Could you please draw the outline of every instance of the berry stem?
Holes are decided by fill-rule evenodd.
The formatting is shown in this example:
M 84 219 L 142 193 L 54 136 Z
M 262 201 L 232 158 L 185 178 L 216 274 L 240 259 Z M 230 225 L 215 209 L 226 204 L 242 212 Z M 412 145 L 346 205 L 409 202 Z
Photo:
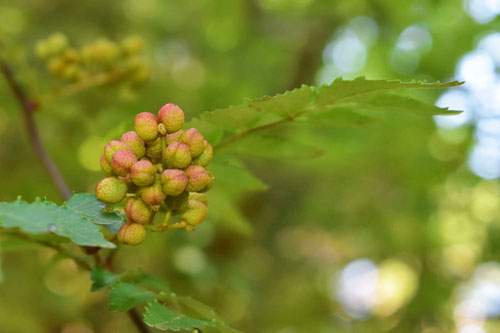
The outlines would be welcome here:
M 171 209 L 167 209 L 166 213 L 165 214 L 164 218 L 161 224 L 161 226 L 166 227 L 168 227 L 169 220 L 172 214 L 172 210 Z

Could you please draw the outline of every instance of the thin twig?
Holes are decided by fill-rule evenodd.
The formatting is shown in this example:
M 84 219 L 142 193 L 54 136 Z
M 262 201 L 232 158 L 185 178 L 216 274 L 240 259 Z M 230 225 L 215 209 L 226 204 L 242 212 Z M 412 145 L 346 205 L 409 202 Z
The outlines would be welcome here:
M 15 77 L 11 68 L 6 61 L 0 58 L 0 69 L 20 106 L 23 111 L 26 129 L 30 141 L 36 153 L 49 173 L 57 187 L 62 197 L 66 200 L 70 198 L 72 193 L 62 175 L 55 164 L 44 149 L 34 120 L 33 114 L 38 106 L 36 102 L 28 97 L 24 90 L 15 78 Z
M 135 325 L 138 330 L 142 333 L 149 333 L 150 331 L 149 329 L 144 323 L 141 319 L 136 309 L 134 308 L 133 308 L 127 312 L 127 313 L 129 317 Z

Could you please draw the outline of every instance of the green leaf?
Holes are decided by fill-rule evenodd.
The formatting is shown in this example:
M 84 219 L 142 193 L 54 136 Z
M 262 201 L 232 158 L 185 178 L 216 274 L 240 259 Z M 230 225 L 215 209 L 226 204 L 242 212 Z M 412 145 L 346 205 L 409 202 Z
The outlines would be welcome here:
M 392 94 L 386 92 L 402 89 L 445 88 L 461 85 L 462 83 L 456 81 L 445 83 L 404 82 L 387 80 L 367 80 L 363 78 L 347 81 L 340 78 L 330 84 L 317 88 L 304 85 L 300 88 L 271 97 L 267 96 L 246 101 L 241 104 L 202 113 L 197 119 L 193 120 L 193 124 L 209 123 L 210 125 L 201 131 L 205 136 L 218 140 L 222 139 L 225 133 L 236 133 L 236 135 L 222 143 L 224 145 L 235 142 L 235 136 L 245 136 L 259 130 L 265 129 L 286 122 L 294 120 L 298 117 L 315 112 L 328 111 L 332 122 L 338 121 L 339 125 L 358 124 L 366 119 L 357 113 L 356 105 L 362 106 L 366 109 L 381 108 L 403 111 L 418 112 L 422 114 L 454 114 L 454 113 L 411 99 Z M 342 111 L 337 109 L 340 115 L 335 113 L 335 105 L 344 104 Z M 349 112 L 355 112 L 353 116 L 349 116 Z M 218 141 L 210 141 L 217 146 Z
M 212 321 L 202 320 L 191 318 L 175 312 L 162 305 L 155 301 L 148 304 L 144 316 L 144 322 L 150 326 L 162 330 L 173 330 L 171 331 L 187 330 L 197 328 L 202 328 L 206 326 L 210 326 L 215 324 L 215 320 Z
M 95 266 L 92 270 L 90 274 L 90 278 L 93 283 L 91 287 L 91 291 L 95 291 L 104 289 L 109 287 L 118 281 L 118 276 L 110 271 L 100 266 Z
M 115 211 L 106 211 L 106 204 L 98 200 L 95 194 L 87 193 L 79 193 L 73 195 L 66 203 L 66 207 L 71 210 L 89 220 L 97 224 L 105 225 L 109 230 L 117 232 L 121 226 L 125 223 L 125 216 L 122 214 Z
M 29 204 L 23 201 L 17 201 L 9 203 L 0 203 L 0 222 L 3 228 L 19 228 L 25 232 L 37 234 L 40 233 L 52 232 L 60 236 L 70 238 L 74 243 L 84 246 L 95 246 L 111 248 L 117 247 L 114 244 L 105 240 L 98 226 L 71 210 L 65 207 L 60 207 L 51 202 L 45 201 L 36 202 Z
M 109 298 L 110 296 L 110 307 L 109 307 L 111 311 L 127 311 L 129 310 L 139 303 L 148 302 L 158 297 L 156 294 L 149 292 L 133 284 L 125 282 L 116 282 L 111 287 Z

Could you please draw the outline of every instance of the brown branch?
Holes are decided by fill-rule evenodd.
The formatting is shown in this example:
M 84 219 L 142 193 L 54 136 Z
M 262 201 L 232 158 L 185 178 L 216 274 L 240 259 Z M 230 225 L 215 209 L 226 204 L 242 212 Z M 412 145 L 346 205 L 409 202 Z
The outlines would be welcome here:
M 55 164 L 49 156 L 42 145 L 38 130 L 35 123 L 33 115 L 34 111 L 38 108 L 38 104 L 33 100 L 29 98 L 22 87 L 15 78 L 13 71 L 6 61 L 0 58 L 0 69 L 20 106 L 23 111 L 26 129 L 30 142 L 33 147 L 36 154 L 41 160 L 44 166 L 49 173 L 57 187 L 62 197 L 66 200 L 70 198 L 72 193 L 62 175 Z
M 149 329 L 144 323 L 141 319 L 136 309 L 134 308 L 133 308 L 127 312 L 127 313 L 129 317 L 135 325 L 139 332 L 144 333 L 149 333 L 150 331 Z

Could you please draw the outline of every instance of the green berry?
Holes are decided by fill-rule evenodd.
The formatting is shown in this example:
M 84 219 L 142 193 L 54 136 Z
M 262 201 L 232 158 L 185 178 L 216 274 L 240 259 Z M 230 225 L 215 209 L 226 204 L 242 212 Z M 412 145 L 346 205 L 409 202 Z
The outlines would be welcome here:
M 129 146 L 124 143 L 119 141 L 113 140 L 106 145 L 104 149 L 104 153 L 106 160 L 110 163 L 111 163 L 113 156 L 117 151 L 122 150 L 130 150 Z
M 111 163 L 110 162 L 111 167 L 116 174 L 120 176 L 126 176 L 131 168 L 137 161 L 137 157 L 131 151 L 125 150 L 118 150 L 113 156 Z
M 191 192 L 189 192 L 189 200 L 195 200 L 200 202 L 208 206 L 208 202 L 207 197 L 205 193 Z
M 185 190 L 188 183 L 188 178 L 182 170 L 176 169 L 167 169 L 162 172 L 161 178 L 163 185 L 163 190 L 167 195 L 172 196 L 176 196 L 181 194 Z
M 156 139 L 151 141 L 146 142 L 146 156 L 150 159 L 155 162 L 161 161 L 162 153 L 162 147 L 161 136 Z
M 136 132 L 132 131 L 130 131 L 123 134 L 120 140 L 121 142 L 125 143 L 136 156 L 138 159 L 142 158 L 145 154 L 146 149 L 144 141 L 138 136 Z
M 155 180 L 156 168 L 150 161 L 146 160 L 136 162 L 130 169 L 130 173 L 131 179 L 136 186 L 149 186 L 153 184 Z
M 170 103 L 165 105 L 158 111 L 158 119 L 165 127 L 167 133 L 173 133 L 181 129 L 184 123 L 184 113 L 181 108 L 174 104 Z
M 97 184 L 96 189 L 96 194 L 98 199 L 103 202 L 111 204 L 118 203 L 123 200 L 126 195 L 127 191 L 127 186 L 125 182 L 115 177 L 107 177 L 102 180 Z
M 181 215 L 182 220 L 188 224 L 194 226 L 199 224 L 204 221 L 207 216 L 207 206 L 199 201 L 195 200 L 189 200 L 188 207 Z
M 118 239 L 121 243 L 129 245 L 138 245 L 142 243 L 146 236 L 146 230 L 144 225 L 138 223 L 128 222 L 123 224 L 119 230 L 117 236 Z
M 163 192 L 162 187 L 160 181 L 155 181 L 152 186 L 141 188 L 140 190 L 140 194 L 143 201 L 157 209 L 162 202 L 166 199 L 167 195 Z
M 157 118 L 154 114 L 147 112 L 143 112 L 138 114 L 135 118 L 135 131 L 140 138 L 145 141 L 150 141 L 156 139 L 158 136 L 158 122 Z
M 175 142 L 169 145 L 168 145 L 165 151 L 165 162 L 169 168 L 176 169 L 184 169 L 190 165 L 191 161 L 191 156 L 189 148 L 186 144 L 179 142 Z
M 213 149 L 212 145 L 205 140 L 204 142 L 205 146 L 204 150 L 203 151 L 200 155 L 193 159 L 192 164 L 201 166 L 205 167 L 209 164 L 212 159 L 213 155 Z
M 128 216 L 129 221 L 143 224 L 147 224 L 149 222 L 152 215 L 152 208 L 141 199 L 139 198 L 128 198 L 125 203 L 125 211 L 127 218 Z
M 179 141 L 187 144 L 189 147 L 192 158 L 196 157 L 202 153 L 205 148 L 204 138 L 198 130 L 194 128 L 190 128 L 182 134 Z
M 212 175 L 208 171 L 202 167 L 197 165 L 192 165 L 187 168 L 185 172 L 188 179 L 187 191 L 192 192 L 197 192 L 205 190 L 208 187 L 212 185 L 213 179 Z
M 100 164 L 101 168 L 104 172 L 106 175 L 110 175 L 114 172 L 113 171 L 110 164 L 107 160 L 104 154 L 103 154 L 100 159 Z

